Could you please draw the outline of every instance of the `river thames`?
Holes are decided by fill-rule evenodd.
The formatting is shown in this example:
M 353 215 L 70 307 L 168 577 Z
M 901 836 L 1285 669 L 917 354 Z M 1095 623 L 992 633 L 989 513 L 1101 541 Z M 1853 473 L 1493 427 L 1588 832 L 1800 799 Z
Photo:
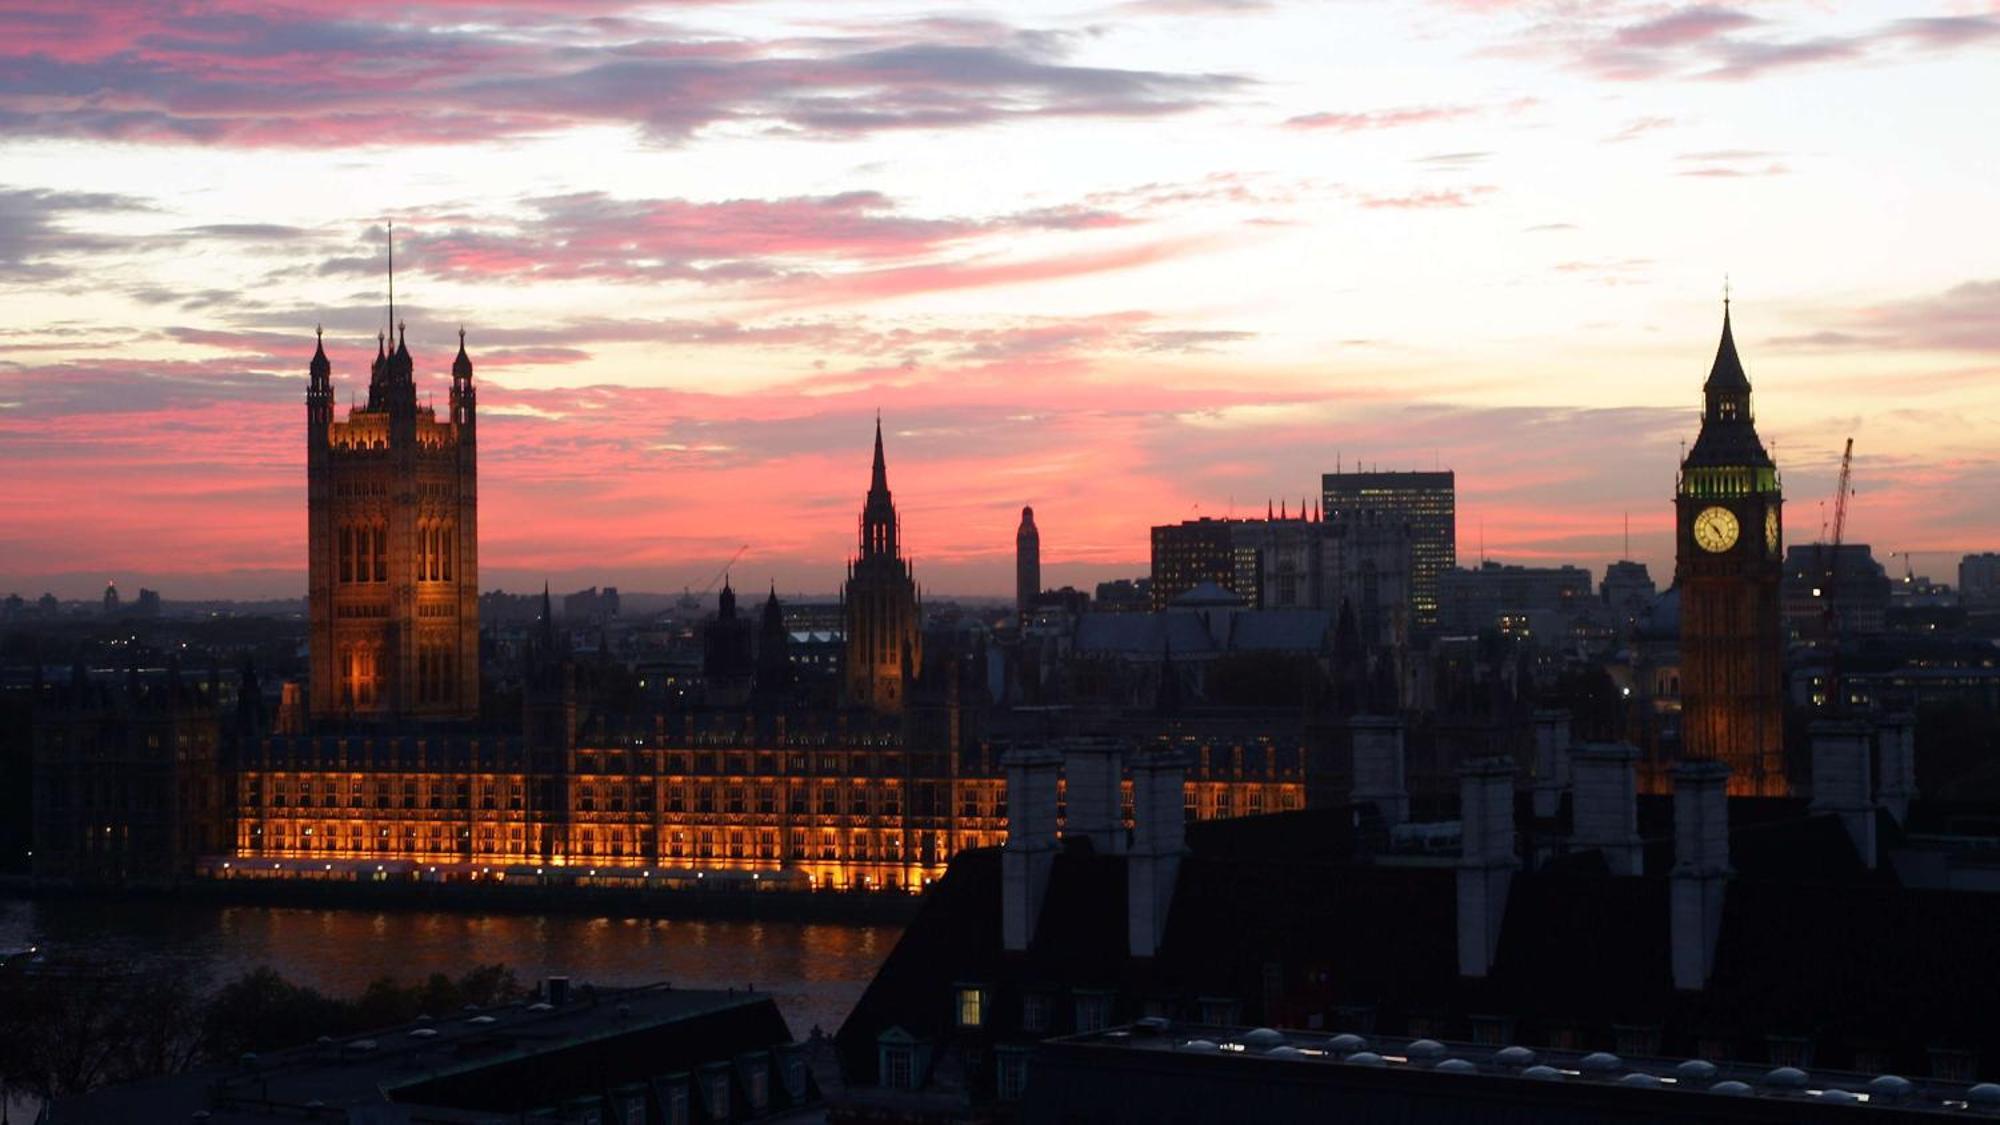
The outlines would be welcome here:
M 437 971 L 454 976 L 476 965 L 503 963 L 527 986 L 548 975 L 567 975 L 577 982 L 619 986 L 666 981 L 686 988 L 755 988 L 774 997 L 796 1037 L 804 1038 L 815 1025 L 830 1034 L 837 1028 L 901 933 L 895 926 L 787 921 L 734 921 L 251 906 L 194 902 L 0 898 L 0 949 L 37 944 L 62 958 L 79 957 L 186 975 L 211 988 L 261 966 L 334 996 L 354 996 L 378 976 L 413 981 Z

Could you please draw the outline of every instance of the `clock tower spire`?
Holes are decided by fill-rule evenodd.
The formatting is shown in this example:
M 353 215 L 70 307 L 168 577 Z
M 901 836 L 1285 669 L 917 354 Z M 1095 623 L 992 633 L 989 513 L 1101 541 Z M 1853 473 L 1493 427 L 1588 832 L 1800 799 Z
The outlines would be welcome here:
M 1750 385 L 1735 344 L 1727 297 L 1721 338 L 1703 390 L 1704 404 L 1700 433 L 1681 463 L 1676 498 L 1677 520 L 1676 583 L 1680 597 L 1682 690 L 1681 757 L 1722 761 L 1731 767 L 1731 794 L 1781 796 L 1789 793 L 1783 746 L 1783 657 L 1779 589 L 1782 567 L 1782 489 L 1777 467 L 1755 431 Z

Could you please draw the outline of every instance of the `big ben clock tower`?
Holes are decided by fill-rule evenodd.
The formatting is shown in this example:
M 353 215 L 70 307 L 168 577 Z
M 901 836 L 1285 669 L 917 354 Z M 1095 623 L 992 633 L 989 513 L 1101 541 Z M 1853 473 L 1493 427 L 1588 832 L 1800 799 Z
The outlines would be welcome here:
M 1783 746 L 1783 659 L 1779 593 L 1782 543 L 1781 486 L 1777 468 L 1756 434 L 1751 407 L 1751 387 L 1735 349 L 1727 303 L 1719 348 L 1704 388 L 1704 410 L 1699 436 L 1681 464 L 1677 492 L 1677 584 L 1680 596 L 1683 757 L 1720 760 L 1732 768 L 1728 791 L 1733 795 L 1781 796 L 1788 793 Z

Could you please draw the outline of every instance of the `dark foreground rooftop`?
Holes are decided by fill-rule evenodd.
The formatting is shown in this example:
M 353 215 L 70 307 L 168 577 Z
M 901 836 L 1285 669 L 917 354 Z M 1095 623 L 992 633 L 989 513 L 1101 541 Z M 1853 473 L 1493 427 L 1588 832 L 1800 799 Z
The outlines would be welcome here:
M 1466 1122 L 1492 1123 L 1757 1122 L 1922 1122 L 2000 1118 L 2000 1086 L 1683 1060 L 1405 1039 L 1143 1021 L 1135 1025 L 1048 1041 L 1039 1049 L 1022 1108 L 1022 1120 L 1043 1122 L 1322 1121 L 1394 1121 L 1418 1125 Z
M 622 990 L 578 989 L 562 1003 L 535 1002 L 459 1012 L 369 1034 L 246 1057 L 238 1065 L 112 1088 L 56 1102 L 47 1115 L 49 1125 L 145 1122 L 263 1123 L 313 1120 L 383 1123 L 599 1122 L 603 1125 L 642 1125 L 656 1121 L 731 1122 L 778 1120 L 818 1104 L 819 1092 L 772 999 L 753 993 L 678 990 L 662 985 Z

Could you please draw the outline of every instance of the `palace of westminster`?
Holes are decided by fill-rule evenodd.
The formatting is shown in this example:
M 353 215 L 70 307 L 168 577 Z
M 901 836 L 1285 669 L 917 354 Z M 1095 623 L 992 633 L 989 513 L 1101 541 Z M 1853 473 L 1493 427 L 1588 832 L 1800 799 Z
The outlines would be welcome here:
M 1507 748 L 1549 715 L 1518 679 L 1477 685 L 1478 721 L 1451 726 L 1395 686 L 1408 639 L 1402 624 L 1360 642 L 1346 611 L 1269 610 L 1260 624 L 1218 613 L 1215 586 L 1198 587 L 1165 612 L 1132 614 L 1118 629 L 1074 630 L 1074 648 L 1031 652 L 1040 545 L 1031 513 L 1023 513 L 1018 618 L 991 631 L 929 627 L 891 494 L 880 420 L 828 674 L 808 692 L 774 591 L 754 623 L 726 584 L 704 639 L 711 691 L 698 702 L 669 704 L 615 690 L 618 668 L 605 657 L 574 654 L 547 593 L 524 641 L 503 653 L 480 629 L 476 380 L 461 330 L 444 415 L 419 400 L 415 361 L 400 328 L 377 341 L 365 401 L 336 418 L 331 363 L 322 342 L 307 367 L 308 675 L 270 708 L 247 666 L 230 708 L 217 676 L 106 686 L 79 672 L 35 714 L 37 874 L 79 880 L 166 880 L 193 874 L 236 878 L 477 880 L 619 886 L 736 885 L 917 890 L 942 874 L 954 853 L 1005 841 L 1008 819 L 1001 755 L 1011 746 L 1059 737 L 1178 748 L 1186 762 L 1185 815 L 1199 820 L 1336 803 L 1372 784 L 1351 769 L 1359 740 L 1405 737 L 1405 724 L 1426 723 L 1432 745 L 1409 756 L 1413 793 L 1429 778 L 1448 789 L 1458 760 Z M 1685 755 L 1723 759 L 1753 792 L 1785 793 L 1778 604 L 1779 498 L 1776 469 L 1752 426 L 1749 392 L 1726 319 L 1708 383 L 1701 435 L 1681 467 L 1678 500 Z M 1199 644 L 1245 647 L 1260 629 L 1319 669 L 1300 697 L 1235 708 L 1199 706 L 1183 665 Z M 1239 667 L 1252 695 L 1295 673 L 1260 649 Z M 1109 658 L 1092 665 L 1085 632 Z

